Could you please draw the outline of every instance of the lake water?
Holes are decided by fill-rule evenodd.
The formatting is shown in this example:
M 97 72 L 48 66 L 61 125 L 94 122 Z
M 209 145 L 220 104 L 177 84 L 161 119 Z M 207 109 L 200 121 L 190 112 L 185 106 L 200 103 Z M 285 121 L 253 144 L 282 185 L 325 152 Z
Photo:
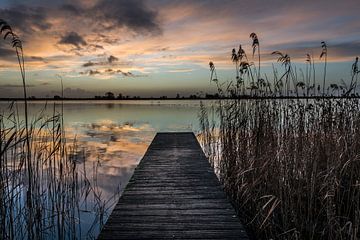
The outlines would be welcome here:
M 106 206 L 105 215 L 105 221 L 130 178 L 135 168 L 141 159 L 156 133 L 166 131 L 192 131 L 196 133 L 200 130 L 198 116 L 200 105 L 200 100 L 130 100 L 120 101 L 64 101 L 63 105 L 65 130 L 68 142 L 76 138 L 78 152 L 77 161 L 83 164 L 87 172 L 91 173 L 96 165 L 97 171 L 96 180 L 97 190 Z M 96 224 L 96 212 L 92 211 L 93 204 L 90 197 L 89 202 L 80 206 L 82 212 L 80 221 L 82 238 L 92 238 L 98 236 L 99 228 Z M 35 116 L 45 108 L 45 112 L 50 116 L 53 112 L 54 102 L 33 101 L 29 103 L 30 116 Z M 1 112 L 5 111 L 9 103 L 1 101 L 0 106 Z M 18 102 L 19 114 L 23 114 L 23 104 Z M 56 102 L 56 111 L 61 111 L 60 102 Z M 205 105 L 211 106 L 212 101 L 204 101 Z

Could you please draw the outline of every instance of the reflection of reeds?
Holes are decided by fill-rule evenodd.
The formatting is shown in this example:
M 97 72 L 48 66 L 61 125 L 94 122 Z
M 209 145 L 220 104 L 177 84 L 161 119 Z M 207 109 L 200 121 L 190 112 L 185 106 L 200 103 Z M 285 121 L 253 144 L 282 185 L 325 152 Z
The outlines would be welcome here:
M 212 113 L 219 119 L 217 124 L 209 122 L 210 112 L 202 104 L 199 116 L 202 132 L 200 136 L 205 152 L 216 169 L 215 170 L 243 220 L 254 235 L 259 239 L 360 239 L 360 161 L 360 100 L 343 98 L 337 99 L 275 99 L 283 94 L 287 96 L 292 93 L 289 86 L 293 81 L 294 89 L 308 87 L 307 94 L 316 87 L 313 57 L 307 56 L 308 67 L 304 82 L 297 81 L 296 69 L 292 68 L 289 56 L 280 52 L 274 52 L 285 67 L 285 73 L 279 78 L 274 67 L 274 83 L 272 91 L 264 91 L 259 82 L 255 83 L 258 88 L 249 90 L 261 96 L 273 96 L 274 98 L 258 98 L 243 100 L 234 87 L 224 89 Z M 353 80 L 344 95 L 348 96 L 355 87 L 358 72 L 356 59 L 353 68 Z M 323 87 L 322 95 L 325 95 L 326 71 L 326 58 L 325 60 Z M 324 42 L 322 57 L 326 57 L 327 50 Z M 341 90 L 335 83 L 331 88 Z M 240 72 L 240 80 L 246 71 Z M 216 80 L 218 87 L 222 85 Z M 318 93 L 322 92 L 319 85 Z M 313 84 L 309 89 L 311 79 Z M 215 69 L 214 63 L 211 68 Z
M 0 116 L 0 216 L 0 239 L 24 239 L 29 238 L 36 239 L 40 238 L 57 239 L 77 238 L 88 236 L 95 238 L 105 220 L 107 208 L 113 204 L 116 199 L 104 200 L 100 189 L 97 184 L 97 165 L 90 171 L 86 169 L 86 158 L 84 150 L 80 151 L 76 142 L 66 143 L 64 129 L 62 123 L 62 116 L 55 106 L 52 116 L 46 116 L 42 110 L 29 124 L 29 134 L 31 153 L 30 158 L 32 171 L 32 197 L 28 198 L 27 192 L 30 187 L 26 162 L 27 155 L 25 125 L 18 113 L 18 103 L 10 105 L 9 109 L 4 111 Z M 94 220 L 91 228 L 86 231 L 80 229 L 80 221 L 84 213 L 90 214 Z M 32 221 L 27 220 L 33 214 Z M 113 196 L 119 196 L 115 192 Z M 89 203 L 91 208 L 86 207 Z
M 48 234 L 47 229 L 52 229 L 51 234 L 60 238 L 64 238 L 65 234 L 65 228 L 74 224 L 75 218 L 71 218 L 71 209 L 75 209 L 76 203 L 79 198 L 76 186 L 76 165 L 67 159 L 66 153 L 63 149 L 60 120 L 60 115 L 55 115 L 49 118 L 42 115 L 38 116 L 29 126 L 29 132 L 26 136 L 25 126 L 17 113 L 17 105 L 12 105 L 8 115 L 1 115 L 0 138 L 8 144 L 2 146 L 2 153 L 0 157 L 1 167 L 0 175 L 2 184 L 1 193 L 1 219 L 3 219 L 1 226 L 0 236 L 4 239 L 20 239 L 27 238 L 36 239 L 41 238 Z M 31 152 L 27 153 L 26 142 L 28 138 Z M 24 160 L 30 159 L 30 164 L 24 165 Z M 75 236 L 75 233 L 68 232 L 67 234 Z M 31 172 L 31 179 L 27 176 Z M 32 171 L 27 171 L 30 166 Z
M 45 116 L 43 111 L 30 122 L 29 121 L 26 90 L 25 69 L 22 44 L 18 36 L 14 34 L 10 26 L 4 21 L 0 19 L 0 32 L 4 34 L 4 39 L 10 38 L 12 45 L 15 49 L 23 81 L 25 122 L 21 119 L 17 104 L 12 103 L 7 110 L 0 113 L 0 239 L 73 239 L 88 236 L 96 237 L 96 233 L 100 230 L 109 201 L 104 202 L 101 198 L 101 192 L 97 185 L 97 169 L 94 170 L 92 179 L 87 179 L 84 160 L 83 162 L 84 170 L 81 174 L 80 165 L 76 164 L 77 158 L 72 157 L 78 152 L 76 144 L 67 144 L 64 130 L 63 105 L 61 103 L 61 113 L 58 112 L 54 103 L 52 116 Z M 86 202 L 90 193 L 95 202 L 93 210 L 95 221 L 88 233 L 82 234 L 80 220 L 83 210 L 80 206 Z M 60 76 L 63 99 L 63 84 Z

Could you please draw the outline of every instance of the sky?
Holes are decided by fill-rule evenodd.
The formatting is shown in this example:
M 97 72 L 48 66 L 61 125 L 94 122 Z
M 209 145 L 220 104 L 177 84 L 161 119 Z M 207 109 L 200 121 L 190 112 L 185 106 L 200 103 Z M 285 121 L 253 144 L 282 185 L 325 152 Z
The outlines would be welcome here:
M 351 68 L 356 56 L 360 56 L 360 9 L 358 0 L 300 0 L 285 1 L 281 0 L 200 0 L 196 1 L 184 0 L 93 0 L 51 1 L 29 0 L 25 1 L 9 0 L 0 0 L 0 19 L 6 20 L 22 41 L 24 50 L 28 91 L 30 96 L 43 97 L 60 94 L 61 85 L 57 75 L 62 76 L 63 80 L 65 97 L 90 97 L 110 91 L 116 94 L 149 97 L 157 97 L 165 95 L 174 98 L 178 92 L 182 96 L 199 93 L 212 93 L 216 91 L 215 85 L 210 83 L 209 61 L 213 61 L 216 65 L 219 80 L 224 82 L 235 80 L 235 67 L 231 60 L 231 50 L 241 44 L 253 62 L 257 61 L 256 55 L 252 60 L 252 54 L 250 33 L 255 32 L 258 36 L 260 42 L 263 74 L 271 78 L 273 64 L 280 72 L 284 69 L 271 54 L 274 50 L 290 54 L 293 63 L 305 71 L 306 53 L 311 54 L 316 62 L 317 77 L 322 78 L 323 64 L 319 57 L 321 50 L 321 40 L 328 44 L 328 65 L 327 84 L 344 82 L 348 83 L 351 78 Z M 22 97 L 21 80 L 15 53 L 8 42 L 0 38 L 0 97 Z

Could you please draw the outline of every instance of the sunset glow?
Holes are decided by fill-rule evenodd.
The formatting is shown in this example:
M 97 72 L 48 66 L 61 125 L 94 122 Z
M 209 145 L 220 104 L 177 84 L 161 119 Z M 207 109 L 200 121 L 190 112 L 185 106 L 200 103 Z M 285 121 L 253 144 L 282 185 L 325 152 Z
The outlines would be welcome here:
M 101 95 L 110 90 L 117 94 L 156 97 L 166 95 L 174 98 L 178 92 L 182 97 L 199 92 L 215 92 L 217 88 L 209 83 L 209 75 L 208 64 L 210 60 L 215 62 L 222 80 L 226 81 L 234 78 L 234 68 L 230 58 L 231 50 L 241 44 L 251 56 L 251 45 L 249 34 L 254 31 L 258 34 L 262 48 L 262 55 L 265 73 L 271 75 L 271 63 L 276 63 L 276 58 L 270 53 L 277 50 L 287 52 L 298 65 L 303 68 L 307 53 L 312 54 L 319 65 L 319 75 L 322 68 L 319 56 L 321 52 L 320 41 L 326 41 L 329 48 L 329 82 L 349 81 L 352 61 L 360 54 L 360 18 L 358 12 L 358 1 L 353 0 L 339 1 L 202 1 L 163 1 L 159 0 L 139 1 L 103 1 L 9 1 L 1 0 L 0 5 L 0 16 L 10 24 L 23 41 L 26 64 L 29 96 L 44 97 L 59 94 L 60 88 L 60 81 L 55 75 L 60 74 L 64 79 L 65 96 L 70 97 L 91 97 Z M 16 56 L 10 46 L 6 42 L 0 41 L 0 97 L 21 97 L 21 85 Z

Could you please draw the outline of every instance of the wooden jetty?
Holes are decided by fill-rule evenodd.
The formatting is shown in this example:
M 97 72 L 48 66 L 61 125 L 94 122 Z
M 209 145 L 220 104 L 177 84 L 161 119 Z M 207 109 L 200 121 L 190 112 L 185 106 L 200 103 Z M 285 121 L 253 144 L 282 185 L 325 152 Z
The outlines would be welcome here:
M 197 140 L 192 132 L 185 133 L 158 133 L 155 137 L 141 161 L 135 170 L 133 175 L 112 213 L 100 234 L 99 239 L 249 239 L 233 208 L 226 196 L 218 180 L 206 158 Z

